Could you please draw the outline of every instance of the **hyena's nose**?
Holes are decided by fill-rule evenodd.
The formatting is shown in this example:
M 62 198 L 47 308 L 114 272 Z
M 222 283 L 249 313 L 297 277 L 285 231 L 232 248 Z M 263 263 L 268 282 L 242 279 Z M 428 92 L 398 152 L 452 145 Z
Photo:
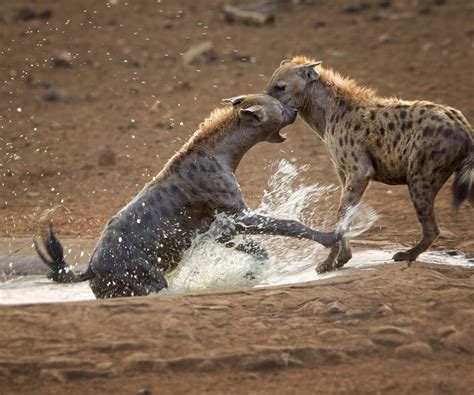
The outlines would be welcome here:
M 293 107 L 289 106 L 285 106 L 285 107 L 284 111 L 288 118 L 290 118 L 292 122 L 294 121 L 297 115 L 297 109 Z

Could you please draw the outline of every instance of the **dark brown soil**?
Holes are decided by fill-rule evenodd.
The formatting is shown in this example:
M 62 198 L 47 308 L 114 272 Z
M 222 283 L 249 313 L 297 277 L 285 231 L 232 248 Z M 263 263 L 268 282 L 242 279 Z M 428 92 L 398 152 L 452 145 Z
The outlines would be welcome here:
M 264 90 L 268 78 L 283 58 L 304 53 L 323 60 L 324 64 L 377 89 L 381 94 L 441 102 L 457 108 L 474 123 L 474 4 L 470 1 L 399 0 L 382 9 L 375 0 L 366 2 L 370 7 L 354 14 L 343 13 L 345 1 L 307 1 L 278 8 L 274 24 L 259 27 L 225 23 L 219 16 L 220 1 L 78 1 L 3 2 L 0 11 L 1 70 L 0 99 L 0 236 L 32 236 L 40 219 L 53 217 L 60 236 L 98 236 L 108 219 L 150 180 L 222 98 Z M 421 265 L 406 270 L 404 263 L 352 276 L 348 284 L 335 281 L 319 286 L 216 295 L 43 306 L 1 308 L 0 393 L 53 392 L 134 393 L 141 388 L 153 388 L 153 393 L 212 392 L 269 392 L 470 393 L 474 387 L 472 371 L 472 342 L 466 346 L 447 345 L 448 336 L 436 334 L 441 326 L 455 325 L 462 343 L 464 330 L 474 327 L 472 270 Z M 287 129 L 288 141 L 281 145 L 260 144 L 245 157 L 237 174 L 249 206 L 257 207 L 271 170 L 267 164 L 281 157 L 311 166 L 306 182 L 337 183 L 337 178 L 321 141 L 300 120 Z M 411 245 L 420 238 L 421 230 L 405 186 L 390 186 L 373 183 L 365 198 L 382 216 L 378 227 L 362 237 L 372 242 Z M 436 207 L 442 234 L 432 248 L 474 252 L 473 209 L 466 204 L 455 214 L 451 208 L 450 179 L 438 197 Z M 217 55 L 216 62 L 194 66 L 183 65 L 182 55 L 189 47 L 210 39 Z M 21 6 L 53 11 L 49 19 L 14 20 Z M 373 340 L 370 330 L 388 324 L 410 331 L 404 334 L 388 328 L 387 345 Z M 406 360 L 394 351 L 402 337 L 404 343 L 423 342 L 431 346 L 431 354 L 418 344 Z M 348 312 L 328 315 L 319 309 L 337 300 L 346 306 Z M 72 53 L 71 67 L 55 67 L 52 59 L 63 51 Z M 394 310 L 387 317 L 375 315 L 381 303 Z M 252 62 L 235 61 L 234 51 L 252 57 Z M 317 334 L 327 329 L 347 330 L 323 336 Z M 338 192 L 328 204 L 333 209 L 338 200 Z M 62 100 L 45 101 L 45 95 Z M 61 64 L 67 66 L 67 55 Z

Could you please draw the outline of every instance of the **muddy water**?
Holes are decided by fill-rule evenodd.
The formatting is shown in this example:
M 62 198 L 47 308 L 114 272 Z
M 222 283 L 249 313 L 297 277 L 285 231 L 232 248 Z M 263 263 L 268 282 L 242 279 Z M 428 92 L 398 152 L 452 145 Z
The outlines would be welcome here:
M 318 244 L 313 242 L 279 237 L 257 236 L 251 238 L 268 251 L 269 258 L 263 261 L 235 250 L 226 248 L 214 241 L 227 227 L 232 225 L 226 217 L 220 217 L 207 233 L 199 236 L 188 251 L 178 269 L 168 276 L 169 289 L 161 291 L 159 295 L 278 285 L 319 280 L 335 276 L 341 276 L 355 270 L 369 270 L 376 265 L 389 264 L 395 251 L 368 250 L 355 252 L 353 259 L 343 270 L 318 276 L 314 269 L 317 262 L 322 261 L 328 252 Z M 327 227 L 331 220 L 327 210 L 323 210 L 321 205 L 335 190 L 334 186 L 305 185 L 299 182 L 307 167 L 297 167 L 284 160 L 275 165 L 275 171 L 269 182 L 260 206 L 256 211 L 262 214 L 282 218 L 299 220 L 318 229 Z M 94 299 L 87 282 L 78 284 L 55 284 L 43 276 L 23 276 L 10 279 L 0 284 L 0 304 L 14 304 L 60 302 Z M 350 210 L 338 226 L 353 237 L 370 228 L 378 217 L 367 205 L 362 205 L 356 209 Z M 474 267 L 462 254 L 454 256 L 437 252 L 428 252 L 420 256 L 419 260 L 424 262 Z
M 208 268 L 198 275 L 191 276 L 192 280 L 186 281 L 187 276 L 171 278 L 169 289 L 160 293 L 160 295 L 218 290 L 246 287 L 257 287 L 306 282 L 344 275 L 354 271 L 367 270 L 382 264 L 394 264 L 389 260 L 395 251 L 368 250 L 355 253 L 353 258 L 342 270 L 327 274 L 319 275 L 314 271 L 314 263 L 302 265 L 280 265 L 274 268 L 267 268 L 268 262 L 261 266 L 264 266 L 257 279 L 245 275 L 249 266 L 244 265 L 230 273 L 221 271 L 215 272 Z M 20 304 L 62 302 L 88 300 L 94 299 L 87 282 L 76 284 L 55 284 L 44 276 L 22 276 L 0 283 L 0 304 Z M 429 252 L 421 255 L 418 261 L 430 263 L 468 267 L 474 269 L 474 263 L 467 260 L 462 254 L 454 256 L 437 252 Z

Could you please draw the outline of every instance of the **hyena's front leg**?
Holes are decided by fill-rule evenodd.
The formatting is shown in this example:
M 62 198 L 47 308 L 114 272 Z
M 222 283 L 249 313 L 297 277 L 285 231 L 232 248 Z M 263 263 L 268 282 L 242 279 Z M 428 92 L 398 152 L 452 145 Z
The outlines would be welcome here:
M 277 219 L 247 212 L 236 218 L 236 233 L 245 234 L 266 234 L 292 237 L 302 239 L 307 239 L 318 242 L 326 247 L 332 246 L 341 239 L 341 236 L 333 232 L 326 233 L 317 231 L 310 228 L 295 220 L 291 220 Z
M 338 172 L 343 188 L 340 203 L 337 215 L 337 221 L 341 220 L 345 215 L 348 208 L 357 205 L 360 201 L 374 173 L 374 170 L 370 158 L 366 153 L 358 155 L 358 165 L 354 167 L 358 170 L 356 173 L 343 174 L 339 168 Z M 343 267 L 352 257 L 348 239 L 343 239 L 332 247 L 328 257 L 315 268 L 318 273 L 322 273 Z

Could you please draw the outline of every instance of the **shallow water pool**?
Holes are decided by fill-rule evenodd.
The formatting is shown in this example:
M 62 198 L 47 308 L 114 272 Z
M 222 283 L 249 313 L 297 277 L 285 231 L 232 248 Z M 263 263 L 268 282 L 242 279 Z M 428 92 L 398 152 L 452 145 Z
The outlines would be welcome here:
M 226 278 L 222 278 L 222 274 L 216 273 L 214 277 L 205 272 L 205 280 L 197 273 L 193 276 L 184 276 L 177 273 L 169 279 L 170 287 L 157 295 L 180 294 L 194 292 L 213 291 L 236 288 L 261 287 L 314 281 L 339 276 L 343 276 L 354 271 L 369 270 L 377 265 L 392 264 L 391 258 L 395 251 L 368 250 L 355 253 L 353 259 L 340 271 L 319 275 L 314 270 L 314 263 L 299 265 L 289 265 L 285 267 L 267 267 L 272 264 L 271 260 L 259 265 L 263 266 L 261 272 L 255 274 L 254 279 L 244 275 L 249 268 L 243 264 L 240 270 L 236 270 L 232 273 L 227 273 Z M 87 282 L 75 284 L 57 284 L 48 279 L 43 275 L 32 275 L 15 277 L 0 284 L 0 304 L 23 304 L 80 301 L 95 299 Z M 429 263 L 467 267 L 474 269 L 474 263 L 461 254 L 455 255 L 437 252 L 426 252 L 419 257 L 419 261 Z

